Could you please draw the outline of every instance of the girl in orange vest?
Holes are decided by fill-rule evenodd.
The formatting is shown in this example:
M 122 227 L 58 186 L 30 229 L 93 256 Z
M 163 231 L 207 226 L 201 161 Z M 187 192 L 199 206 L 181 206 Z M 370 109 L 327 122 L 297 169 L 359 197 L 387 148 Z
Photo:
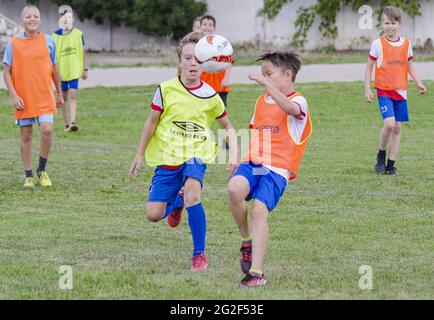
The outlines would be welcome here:
M 258 98 L 250 127 L 252 131 L 249 150 L 228 184 L 229 206 L 239 228 L 242 240 L 240 263 L 245 277 L 240 281 L 240 286 L 253 287 L 265 285 L 266 281 L 263 271 L 263 263 L 266 252 L 268 237 L 268 215 L 276 206 L 287 186 L 288 181 L 296 178 L 303 154 L 312 131 L 312 126 L 306 99 L 294 91 L 294 82 L 301 65 L 298 55 L 290 52 L 277 52 L 263 55 L 257 60 L 262 62 L 262 74 L 256 73 L 252 74 L 248 77 L 264 87 L 268 91 Z M 251 231 L 249 227 L 247 217 L 247 203 L 250 199 L 254 200 L 252 212 Z
M 52 142 L 53 115 L 57 113 L 56 102 L 59 106 L 64 104 L 60 84 L 60 77 L 56 67 L 55 46 L 53 38 L 38 32 L 41 22 L 40 13 L 37 7 L 33 5 L 26 5 L 22 11 L 20 22 L 25 31 L 22 35 L 12 38 L 8 45 L 3 59 L 4 67 L 4 78 L 13 105 L 16 122 L 20 128 L 21 138 L 21 154 L 25 170 L 26 177 L 24 187 L 29 188 L 34 188 L 36 184 L 40 183 L 42 187 L 51 187 L 52 183 L 46 172 L 46 165 Z M 33 177 L 32 162 L 32 140 L 33 126 L 36 122 L 40 125 L 41 135 L 39 165 L 37 170 L 38 180 Z M 54 81 L 58 95 L 54 95 L 52 86 Z
M 407 101 L 408 77 L 408 73 L 414 79 L 421 95 L 427 90 L 417 76 L 412 63 L 413 57 L 412 47 L 408 39 L 399 37 L 398 32 L 401 25 L 401 12 L 399 8 L 390 6 L 385 8 L 382 15 L 381 24 L 384 34 L 384 36 L 376 40 L 372 44 L 365 72 L 365 99 L 371 104 L 373 100 L 373 95 L 370 88 L 372 69 L 375 64 L 375 80 L 374 87 L 377 91 L 378 100 L 381 114 L 383 118 L 384 122 L 383 128 L 380 135 L 380 141 L 379 150 L 376 160 L 375 169 L 377 173 L 384 173 L 390 175 L 397 175 L 397 170 L 394 164 L 397 158 L 401 136 L 401 123 L 409 121 Z M 386 166 L 386 149 L 389 144 L 389 156 Z

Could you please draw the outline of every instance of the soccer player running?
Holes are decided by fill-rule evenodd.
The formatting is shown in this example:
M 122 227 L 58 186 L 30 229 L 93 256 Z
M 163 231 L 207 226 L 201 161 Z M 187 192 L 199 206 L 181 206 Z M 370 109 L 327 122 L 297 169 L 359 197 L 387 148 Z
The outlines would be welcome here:
M 245 276 L 240 283 L 240 287 L 255 287 L 265 285 L 266 279 L 263 270 L 263 265 L 267 247 L 269 234 L 268 220 L 269 214 L 277 205 L 285 190 L 289 181 L 296 178 L 303 154 L 306 147 L 312 131 L 312 126 L 306 99 L 294 90 L 296 76 L 301 67 L 298 55 L 290 52 L 274 52 L 259 57 L 258 61 L 262 61 L 262 73 L 252 73 L 248 77 L 265 88 L 267 92 L 261 95 L 257 100 L 253 117 L 250 124 L 251 132 L 251 139 L 249 149 L 228 185 L 228 193 L 230 209 L 238 226 L 242 239 L 241 254 L 240 259 L 241 269 Z M 248 219 L 247 201 L 254 199 L 252 211 L 251 228 L 249 228 Z
M 39 32 L 41 21 L 40 13 L 37 7 L 33 5 L 26 5 L 21 12 L 20 23 L 24 29 L 24 33 L 12 38 L 8 44 L 3 58 L 4 68 L 4 78 L 14 109 L 16 124 L 20 127 L 21 143 L 21 155 L 25 171 L 24 188 L 33 188 L 38 184 L 45 188 L 53 185 L 45 170 L 52 144 L 52 136 L 54 117 L 57 111 L 56 105 L 64 106 L 64 102 L 61 91 L 60 76 L 56 64 L 56 48 L 53 39 L 49 36 Z M 37 170 L 37 179 L 33 176 L 32 163 L 32 148 L 33 126 L 36 122 L 39 126 L 41 134 L 39 164 Z M 57 94 L 53 94 L 53 84 L 55 85 Z
M 189 224 L 193 242 L 193 251 L 191 265 L 191 271 L 200 271 L 208 269 L 208 259 L 205 253 L 206 231 L 206 218 L 201 199 L 201 195 L 207 163 L 211 163 L 216 159 L 217 147 L 210 130 L 213 123 L 217 120 L 228 136 L 232 160 L 237 158 L 236 136 L 226 113 L 224 103 L 214 89 L 200 80 L 201 70 L 195 57 L 194 50 L 198 41 L 203 37 L 203 33 L 198 32 L 189 34 L 182 39 L 177 50 L 179 76 L 161 84 L 156 91 L 151 107 L 151 113 L 145 124 L 136 155 L 129 170 L 130 180 L 141 167 L 144 152 L 148 166 L 157 166 L 149 191 L 147 207 L 147 217 L 150 222 L 157 222 L 166 218 L 170 227 L 177 227 L 181 220 L 183 207 L 187 208 Z M 227 166 L 231 174 L 236 167 L 236 163 Z
M 413 58 L 412 48 L 409 40 L 399 36 L 399 30 L 401 26 L 401 10 L 396 7 L 389 6 L 384 9 L 381 20 L 381 25 L 384 35 L 372 43 L 368 61 L 365 71 L 365 100 L 372 104 L 373 96 L 370 85 L 372 70 L 375 64 L 375 80 L 374 87 L 377 93 L 380 110 L 383 120 L 383 127 L 381 131 L 380 138 L 379 151 L 376 158 L 375 172 L 390 175 L 397 175 L 397 170 L 395 166 L 401 139 L 401 123 L 409 121 L 407 101 L 408 79 L 408 73 L 413 78 L 419 90 L 420 94 L 424 94 L 427 90 L 417 76 L 412 62 Z M 388 160 L 386 165 L 386 150 L 389 145 L 389 151 Z

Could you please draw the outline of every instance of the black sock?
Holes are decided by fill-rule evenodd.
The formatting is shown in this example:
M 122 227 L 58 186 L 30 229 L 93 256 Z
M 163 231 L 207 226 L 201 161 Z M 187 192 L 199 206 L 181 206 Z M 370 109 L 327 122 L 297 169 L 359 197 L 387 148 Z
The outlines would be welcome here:
M 47 159 L 44 158 L 40 156 L 39 159 L 39 163 L 37 171 L 38 173 L 43 172 L 46 170 Z
M 33 170 L 25 170 L 26 179 L 27 178 L 33 177 Z
M 394 167 L 395 161 L 388 159 L 388 160 L 387 164 L 386 169 L 392 169 Z
M 385 161 L 386 155 L 386 150 L 383 150 L 379 149 L 378 155 L 380 158 L 381 159 L 384 161 Z

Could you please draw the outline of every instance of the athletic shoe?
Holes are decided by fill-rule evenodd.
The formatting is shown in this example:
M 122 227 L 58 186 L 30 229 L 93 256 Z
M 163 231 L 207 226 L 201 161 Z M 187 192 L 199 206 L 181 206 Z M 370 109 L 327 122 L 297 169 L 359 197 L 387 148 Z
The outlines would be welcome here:
M 240 250 L 241 254 L 240 255 L 240 264 L 242 272 L 246 275 L 248 274 L 251 267 L 252 261 L 252 244 L 250 243 L 248 244 L 242 244 L 242 246 Z
M 181 207 L 181 208 L 174 210 L 173 210 L 167 218 L 167 221 L 170 227 L 175 228 L 179 225 L 182 219 L 182 212 L 184 208 L 184 206 Z M 182 197 L 183 199 L 184 193 L 184 188 L 183 188 L 179 191 L 178 195 Z
M 199 255 L 192 258 L 191 271 L 195 272 L 198 271 L 203 271 L 207 269 L 208 267 L 208 260 L 207 256 L 203 253 L 199 254 Z
M 74 132 L 78 131 L 78 126 L 74 123 L 72 123 L 70 127 L 70 131 Z
M 393 176 L 398 175 L 397 168 L 395 167 L 391 167 L 393 168 L 386 168 L 385 172 L 383 172 L 387 175 L 391 175 Z
M 377 156 L 376 160 L 375 171 L 378 173 L 385 173 L 386 169 L 385 163 L 385 159 L 384 159 L 378 155 Z
M 37 182 L 35 178 L 33 177 L 26 177 L 25 180 L 24 187 L 27 188 L 34 188 L 36 186 Z
M 71 130 L 70 126 L 68 124 L 66 127 L 65 125 L 64 132 L 70 132 Z
M 254 273 L 249 273 L 242 279 L 239 285 L 241 287 L 255 287 L 264 286 L 267 282 L 263 274 L 261 275 Z
M 38 172 L 37 176 L 38 174 L 39 181 L 42 187 L 52 187 L 52 183 L 50 179 L 45 171 L 41 171 L 43 172 Z

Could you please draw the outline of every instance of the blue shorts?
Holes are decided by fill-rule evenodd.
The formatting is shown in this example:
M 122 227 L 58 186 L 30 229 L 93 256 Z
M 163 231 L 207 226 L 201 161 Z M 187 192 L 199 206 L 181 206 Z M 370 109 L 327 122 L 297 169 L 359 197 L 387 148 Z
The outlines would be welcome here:
M 79 80 L 77 79 L 69 81 L 63 81 L 61 82 L 61 86 L 62 92 L 67 92 L 69 89 L 73 89 L 78 90 Z
M 40 123 L 43 122 L 54 123 L 54 115 L 52 114 L 48 114 L 46 115 L 42 115 L 38 117 L 33 118 L 21 119 L 17 119 L 15 124 L 21 127 L 31 126 L 37 122 L 40 127 Z
M 276 207 L 287 186 L 287 180 L 282 176 L 274 172 L 262 165 L 249 162 L 245 162 L 239 166 L 233 176 L 239 175 L 244 177 L 248 180 L 250 188 L 250 193 L 246 199 L 247 201 L 254 199 L 258 200 L 265 204 L 270 212 Z
M 381 114 L 384 120 L 393 116 L 397 122 L 408 122 L 409 118 L 407 100 L 394 100 L 390 98 L 386 97 L 378 96 L 378 100 Z
M 203 188 L 203 182 L 207 166 L 199 159 L 196 158 L 188 161 L 175 170 L 170 170 L 160 166 L 156 168 L 154 176 L 150 188 L 149 186 L 148 202 L 170 202 L 176 198 L 176 196 L 183 186 L 188 178 L 192 178 L 198 180 Z

